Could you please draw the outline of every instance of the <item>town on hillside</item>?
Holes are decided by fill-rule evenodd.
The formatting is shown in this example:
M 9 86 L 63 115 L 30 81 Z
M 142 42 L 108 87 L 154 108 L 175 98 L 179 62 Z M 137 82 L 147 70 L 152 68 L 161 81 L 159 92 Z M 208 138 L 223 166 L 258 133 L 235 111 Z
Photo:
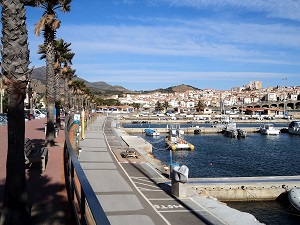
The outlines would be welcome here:
M 263 88 L 261 81 L 252 81 L 248 84 L 242 86 L 244 87 L 234 87 L 229 90 L 216 90 L 212 89 L 196 90 L 188 90 L 184 92 L 165 93 L 161 92 L 148 93 L 128 94 L 124 97 L 120 97 L 116 95 L 108 97 L 118 100 L 122 106 L 98 106 L 98 112 L 137 112 L 143 115 L 164 115 L 173 116 L 173 114 L 187 115 L 202 115 L 202 118 L 208 117 L 214 114 L 229 114 L 233 116 L 243 114 L 246 116 L 259 117 L 289 118 L 293 115 L 297 115 L 300 108 L 300 86 L 294 86 L 290 87 L 282 86 Z

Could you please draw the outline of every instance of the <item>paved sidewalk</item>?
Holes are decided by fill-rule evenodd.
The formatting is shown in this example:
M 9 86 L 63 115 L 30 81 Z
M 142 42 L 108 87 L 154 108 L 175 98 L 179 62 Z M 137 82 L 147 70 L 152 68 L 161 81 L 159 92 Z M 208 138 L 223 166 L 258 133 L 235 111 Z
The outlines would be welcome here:
M 37 164 L 27 169 L 26 168 L 27 182 L 27 186 L 29 201 L 29 205 L 31 205 L 32 224 L 55 225 L 72 224 L 70 217 L 68 201 L 65 186 L 63 163 L 63 147 L 65 139 L 64 131 L 60 130 L 57 138 L 55 139 L 56 145 L 49 148 L 49 158 L 45 173 L 40 174 Z M 2 208 L 3 202 L 3 196 L 6 173 L 7 140 L 7 126 L 0 126 L 0 156 L 0 205 Z M 25 123 L 25 137 L 30 138 L 35 146 L 42 146 L 44 142 L 44 125 L 46 122 L 46 118 L 42 119 L 38 119 L 27 121 Z

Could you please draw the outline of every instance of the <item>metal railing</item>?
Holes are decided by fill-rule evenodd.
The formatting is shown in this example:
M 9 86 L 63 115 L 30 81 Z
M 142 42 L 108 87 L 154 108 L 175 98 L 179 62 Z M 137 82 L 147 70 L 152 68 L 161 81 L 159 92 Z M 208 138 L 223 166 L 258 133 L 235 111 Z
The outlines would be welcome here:
M 71 116 L 67 116 L 65 122 L 65 134 L 64 157 L 64 165 L 66 185 L 68 196 L 69 202 L 77 225 L 85 224 L 84 225 L 92 224 L 100 225 L 109 225 L 110 223 L 91 186 L 81 166 L 75 153 L 69 136 L 69 132 L 72 126 L 75 126 L 73 118 Z

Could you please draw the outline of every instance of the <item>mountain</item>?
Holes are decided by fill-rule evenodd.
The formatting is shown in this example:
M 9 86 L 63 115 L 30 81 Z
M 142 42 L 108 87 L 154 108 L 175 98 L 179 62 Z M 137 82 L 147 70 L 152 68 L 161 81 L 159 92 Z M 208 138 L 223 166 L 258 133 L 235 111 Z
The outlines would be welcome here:
M 74 80 L 80 80 L 84 82 L 86 86 L 87 87 L 92 91 L 98 93 L 107 94 L 111 94 L 115 92 L 120 93 L 129 93 L 133 92 L 121 86 L 115 85 L 115 86 L 107 84 L 108 83 L 102 82 L 90 82 L 78 77 L 75 77 Z M 46 85 L 46 68 L 45 66 L 41 66 L 43 67 L 34 68 L 32 72 L 31 77 L 33 79 L 39 80 L 40 81 L 42 85 Z
M 184 92 L 192 90 L 201 90 L 197 88 L 189 85 L 181 84 L 182 85 L 172 86 L 164 89 L 162 88 L 150 91 L 144 91 L 145 93 L 158 92 L 167 93 Z
M 80 80 L 84 82 L 85 84 L 91 91 L 105 95 L 119 94 L 128 93 L 135 93 L 135 92 L 118 85 L 114 85 L 106 84 L 108 83 L 102 81 L 96 82 L 90 82 L 78 77 L 75 77 L 74 80 Z M 201 90 L 197 88 L 189 85 L 182 84 L 180 85 L 174 86 L 163 89 L 159 89 L 148 91 L 144 91 L 144 93 L 159 92 L 166 93 L 183 92 L 191 90 Z M 33 69 L 31 76 L 32 79 L 35 79 L 39 81 L 43 87 L 46 85 L 46 67 L 44 66 Z M 63 82 L 60 84 L 63 85 Z

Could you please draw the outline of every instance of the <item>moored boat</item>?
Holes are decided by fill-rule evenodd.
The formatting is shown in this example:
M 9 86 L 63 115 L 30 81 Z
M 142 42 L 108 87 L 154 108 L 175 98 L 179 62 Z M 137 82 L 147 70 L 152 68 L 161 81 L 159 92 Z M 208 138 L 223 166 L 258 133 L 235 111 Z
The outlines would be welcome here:
M 293 121 L 289 124 L 288 129 L 288 133 L 295 134 L 299 134 L 300 136 L 300 121 L 295 121 L 297 120 Z
M 222 132 L 225 136 L 233 138 L 246 138 L 247 134 L 247 131 L 241 129 L 237 129 L 236 124 L 237 123 L 230 122 L 225 125 L 225 126 L 222 130 Z
M 246 138 L 247 136 L 247 131 L 242 129 L 237 129 L 238 134 L 238 138 Z
M 146 135 L 151 136 L 159 136 L 160 134 L 158 131 L 153 129 L 148 128 L 144 130 L 146 134 Z
M 292 189 L 288 191 L 288 197 L 289 201 L 293 208 L 299 212 L 300 212 L 300 188 L 292 188 Z
M 184 131 L 179 129 L 173 128 L 172 127 L 169 131 L 169 135 L 165 138 L 165 142 L 168 148 L 174 151 L 179 150 L 194 150 L 194 145 L 184 140 L 182 136 L 183 136 L 184 132 Z
M 269 135 L 276 135 L 280 134 L 280 130 L 275 128 L 274 123 L 266 123 L 262 125 L 261 125 L 260 129 L 260 133 L 262 134 Z

